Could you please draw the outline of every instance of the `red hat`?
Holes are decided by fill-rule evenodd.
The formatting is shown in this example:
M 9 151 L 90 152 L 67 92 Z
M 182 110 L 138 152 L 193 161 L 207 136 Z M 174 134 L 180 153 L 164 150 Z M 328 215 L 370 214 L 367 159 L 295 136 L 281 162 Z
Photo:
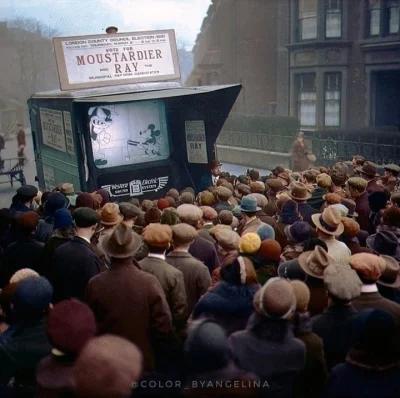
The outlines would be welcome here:
M 280 259 L 281 254 L 282 250 L 280 245 L 276 240 L 272 239 L 267 239 L 262 242 L 258 252 L 258 254 L 261 259 L 268 260 L 279 261 Z
M 167 208 L 170 207 L 170 204 L 168 200 L 164 198 L 158 200 L 157 205 L 158 209 L 162 211 Z
M 76 299 L 71 299 L 58 302 L 50 312 L 47 318 L 47 333 L 52 344 L 55 348 L 66 354 L 75 354 L 79 353 L 88 340 L 95 336 L 97 331 L 95 318 L 93 313 L 87 305 Z

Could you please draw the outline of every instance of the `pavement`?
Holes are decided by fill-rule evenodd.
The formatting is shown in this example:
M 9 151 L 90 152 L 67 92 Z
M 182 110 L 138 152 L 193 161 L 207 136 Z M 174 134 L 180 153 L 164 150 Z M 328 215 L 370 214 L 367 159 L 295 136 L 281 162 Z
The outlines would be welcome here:
M 35 166 L 32 138 L 29 131 L 27 131 L 26 136 L 27 145 L 25 149 L 25 154 L 28 160 L 24 167 L 24 172 L 27 184 L 38 186 L 35 181 L 36 171 L 36 164 Z M 0 175 L 0 208 L 9 207 L 11 203 L 11 199 L 15 194 L 17 189 L 21 186 L 20 183 L 14 180 L 14 185 L 12 188 L 6 175 Z M 17 157 L 17 142 L 15 137 L 14 139 L 5 142 L 5 149 L 1 151 L 1 157 L 5 162 L 5 168 L 14 166 L 18 161 L 17 159 L 10 161 L 5 160 Z

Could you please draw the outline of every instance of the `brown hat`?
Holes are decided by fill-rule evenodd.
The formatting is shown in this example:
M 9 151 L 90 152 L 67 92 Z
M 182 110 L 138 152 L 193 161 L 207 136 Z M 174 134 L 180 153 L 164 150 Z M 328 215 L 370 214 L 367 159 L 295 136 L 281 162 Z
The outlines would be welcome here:
M 295 200 L 301 201 L 305 201 L 311 198 L 312 195 L 308 190 L 306 185 L 302 183 L 297 182 L 293 184 L 291 188 L 288 192 L 288 196 Z
M 263 183 L 256 182 L 252 182 L 250 185 L 250 191 L 253 193 L 257 193 L 261 194 L 264 193 L 265 189 L 265 187 Z
M 228 225 L 218 224 L 217 225 L 213 227 L 208 230 L 209 234 L 214 238 L 215 238 L 217 232 L 218 232 L 223 229 L 232 230 L 231 226 Z
M 212 169 L 216 167 L 222 166 L 222 164 L 216 159 L 211 161 L 210 161 L 208 165 L 210 170 L 211 169 Z
M 143 230 L 142 235 L 144 242 L 153 247 L 167 248 L 172 240 L 172 230 L 169 225 L 159 224 L 150 224 Z
M 278 179 L 270 179 L 266 181 L 266 185 L 273 191 L 276 192 L 280 191 L 283 187 L 283 186 L 282 182 Z
M 202 206 L 212 206 L 216 201 L 214 196 L 211 192 L 207 191 L 204 191 L 199 194 L 199 204 Z
M 107 254 L 111 257 L 118 258 L 127 258 L 133 256 L 137 252 L 141 245 L 141 239 L 139 235 L 134 232 L 130 227 L 123 223 L 119 223 L 115 228 L 111 234 L 105 236 L 102 243 L 102 247 Z
M 278 176 L 278 177 L 282 183 L 283 186 L 284 184 L 285 181 L 287 185 L 291 183 L 291 178 L 289 174 L 290 173 L 285 172 L 284 173 L 280 173 Z
M 161 219 L 162 213 L 158 208 L 157 208 L 154 207 L 147 210 L 144 215 L 144 219 L 147 226 L 148 225 L 154 223 L 159 223 Z
M 231 192 L 233 196 L 234 193 L 234 189 L 233 185 L 229 182 L 225 181 L 227 182 L 224 182 L 220 185 L 223 187 L 228 188 Z
M 248 185 L 244 184 L 238 184 L 237 187 L 237 191 L 242 195 L 247 195 L 251 193 L 250 188 Z
M 260 193 L 250 193 L 252 194 L 246 196 L 250 197 L 254 197 L 255 198 L 257 202 L 257 206 L 261 208 L 264 208 L 267 204 L 268 206 L 268 200 L 265 195 L 264 195 Z
M 386 267 L 386 263 L 383 258 L 373 254 L 365 253 L 360 253 L 353 255 L 350 259 L 350 264 L 351 266 L 363 280 L 372 281 L 377 281 L 380 277 L 384 271 Z
M 218 213 L 212 207 L 206 206 L 201 206 L 200 209 L 202 210 L 203 214 L 203 219 L 209 221 L 213 221 L 218 217 Z
M 101 218 L 101 224 L 107 226 L 111 226 L 116 225 L 120 222 L 121 222 L 123 218 L 119 213 L 119 207 L 117 204 L 113 203 L 107 203 L 102 209 L 100 214 Z
M 303 282 L 299 280 L 292 280 L 294 281 L 290 281 L 296 297 L 296 311 L 303 313 L 307 311 L 309 305 L 310 299 L 310 291 L 307 285 Z
M 256 293 L 253 300 L 253 307 L 257 314 L 264 317 L 278 319 L 291 319 L 296 309 L 296 297 L 292 286 L 287 280 L 275 277 L 269 279 Z
M 60 188 L 60 192 L 64 194 L 65 195 L 73 195 L 75 192 L 73 184 L 69 183 L 63 183 Z
M 218 219 L 220 224 L 226 225 L 230 226 L 232 224 L 233 220 L 233 214 L 231 211 L 227 210 L 222 210 L 218 215 Z
M 396 227 L 400 227 L 400 208 L 396 207 L 397 206 L 392 206 L 387 209 L 383 212 L 382 219 L 382 223 L 385 225 Z
M 240 241 L 240 237 L 236 232 L 231 229 L 225 228 L 219 228 L 215 234 L 215 238 L 220 246 L 225 250 L 238 250 L 239 248 Z
M 190 204 L 182 204 L 184 205 L 180 205 L 177 209 L 178 216 L 180 217 L 181 221 L 187 223 L 191 225 L 201 220 L 203 216 L 203 213 L 201 209 L 194 205 Z
M 376 177 L 380 175 L 377 172 L 377 167 L 374 163 L 367 161 L 363 164 L 363 166 L 362 167 L 358 167 L 355 169 L 356 171 L 361 173 L 372 177 Z
M 222 201 L 228 201 L 231 196 L 232 196 L 232 192 L 228 188 L 221 186 L 219 186 L 216 191 L 218 198 Z
M 17 219 L 17 225 L 22 229 L 28 233 L 33 232 L 37 227 L 39 223 L 39 217 L 37 213 L 32 211 L 28 211 L 21 214 Z
M 331 207 L 327 207 L 322 214 L 315 214 L 311 216 L 312 220 L 318 229 L 327 234 L 334 236 L 338 236 L 342 234 L 344 229 L 343 223 L 341 221 L 341 214 L 339 210 Z
M 400 266 L 397 260 L 392 257 L 384 255 L 381 255 L 381 258 L 386 262 L 386 266 L 377 282 L 378 284 L 392 288 L 396 288 L 400 287 Z
M 154 206 L 154 202 L 150 200 L 146 199 L 141 202 L 141 209 L 145 212 L 151 208 L 155 207 Z
M 282 250 L 281 245 L 276 240 L 272 239 L 267 239 L 262 242 L 258 251 L 258 255 L 261 259 L 266 260 L 279 261 L 280 259 L 281 254 Z
M 92 339 L 86 344 L 75 363 L 74 370 L 74 378 L 76 382 L 75 391 L 78 398 L 117 398 L 129 396 L 132 391 L 132 383 L 136 382 L 140 377 L 142 372 L 142 364 L 143 358 L 139 349 L 131 342 L 123 338 L 112 335 L 104 335 Z
M 342 217 L 341 220 L 344 226 L 343 237 L 347 237 L 352 238 L 357 236 L 360 232 L 360 225 L 353 219 L 346 217 Z
M 318 186 L 324 189 L 328 189 L 332 184 L 332 180 L 330 176 L 328 174 L 322 173 L 317 176 L 316 181 Z
M 169 207 L 176 207 L 176 202 L 174 198 L 170 196 L 166 196 L 165 199 L 168 201 Z
M 347 217 L 352 218 L 357 218 L 358 216 L 359 215 L 355 212 L 356 206 L 356 205 L 355 201 L 351 200 L 352 199 L 343 198 L 341 202 L 342 206 L 343 205 L 349 210 L 348 213 Z
M 334 204 L 338 204 L 342 202 L 342 197 L 339 195 L 335 193 L 327 193 L 327 194 L 323 196 L 323 200 L 325 200 L 328 204 L 332 205 Z
M 336 167 L 333 167 L 328 173 L 328 175 L 330 175 L 333 184 L 337 186 L 344 186 L 347 180 L 347 173 L 344 172 Z
M 194 202 L 194 195 L 190 192 L 184 191 L 186 192 L 182 192 L 179 199 L 181 204 L 193 204 Z
M 89 194 L 93 197 L 94 207 L 96 209 L 100 209 L 103 199 L 101 195 L 95 192 Z
M 301 254 L 298 259 L 299 264 L 302 269 L 309 275 L 319 279 L 323 279 L 323 275 L 325 270 L 328 266 L 333 260 L 324 249 L 320 246 L 316 246 L 314 251 L 308 251 Z
M 172 227 L 173 239 L 173 243 L 177 245 L 185 245 L 191 243 L 198 235 L 198 233 L 195 228 L 187 224 L 181 223 L 183 224 L 177 224 L 173 226 Z
M 166 196 L 170 196 L 170 197 L 174 198 L 175 201 L 178 201 L 179 199 L 179 193 L 177 189 L 171 188 L 173 189 L 171 189 L 167 192 Z
M 122 215 L 125 219 L 132 219 L 140 215 L 142 212 L 138 207 L 128 202 L 123 202 L 119 204 L 119 210 Z

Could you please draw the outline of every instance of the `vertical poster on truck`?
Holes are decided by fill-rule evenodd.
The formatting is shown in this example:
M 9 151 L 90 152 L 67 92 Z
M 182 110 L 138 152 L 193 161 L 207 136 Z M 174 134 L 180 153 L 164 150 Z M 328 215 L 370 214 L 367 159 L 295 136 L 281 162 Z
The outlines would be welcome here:
M 43 170 L 44 176 L 45 188 L 47 192 L 52 192 L 56 187 L 55 177 L 54 168 L 51 167 L 44 164 L 43 165 Z
M 207 150 L 206 139 L 205 124 L 203 120 L 196 121 L 186 121 L 185 124 L 186 141 L 188 162 L 191 163 L 207 164 L 208 162 Z
M 67 111 L 63 111 L 64 127 L 65 131 L 66 143 L 66 147 L 69 154 L 74 155 L 75 155 L 74 143 L 73 138 L 72 126 L 71 119 L 71 113 Z
M 131 165 L 168 159 L 170 155 L 169 139 L 166 120 L 164 102 L 160 100 L 152 100 L 110 105 L 101 105 L 90 107 L 88 111 L 89 128 L 95 165 L 99 168 L 106 168 Z
M 66 146 L 64 126 L 62 112 L 58 110 L 44 108 L 40 108 L 40 118 L 41 122 L 42 136 L 43 144 L 59 151 L 66 152 Z

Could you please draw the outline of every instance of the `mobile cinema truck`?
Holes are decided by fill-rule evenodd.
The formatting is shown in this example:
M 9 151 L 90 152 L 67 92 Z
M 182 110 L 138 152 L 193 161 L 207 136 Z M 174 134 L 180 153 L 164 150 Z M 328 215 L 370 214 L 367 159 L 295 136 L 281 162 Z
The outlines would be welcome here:
M 28 101 L 37 170 L 37 181 L 41 190 L 50 191 L 63 182 L 72 182 L 76 190 L 91 192 L 104 187 L 114 201 L 124 201 L 136 196 L 139 200 L 163 197 L 170 188 L 196 187 L 202 175 L 207 172 L 207 165 L 213 156 L 216 139 L 241 89 L 241 85 L 189 87 L 182 87 L 177 81 L 180 77 L 179 65 L 174 30 L 57 38 L 53 39 L 59 73 L 61 90 L 34 94 Z

